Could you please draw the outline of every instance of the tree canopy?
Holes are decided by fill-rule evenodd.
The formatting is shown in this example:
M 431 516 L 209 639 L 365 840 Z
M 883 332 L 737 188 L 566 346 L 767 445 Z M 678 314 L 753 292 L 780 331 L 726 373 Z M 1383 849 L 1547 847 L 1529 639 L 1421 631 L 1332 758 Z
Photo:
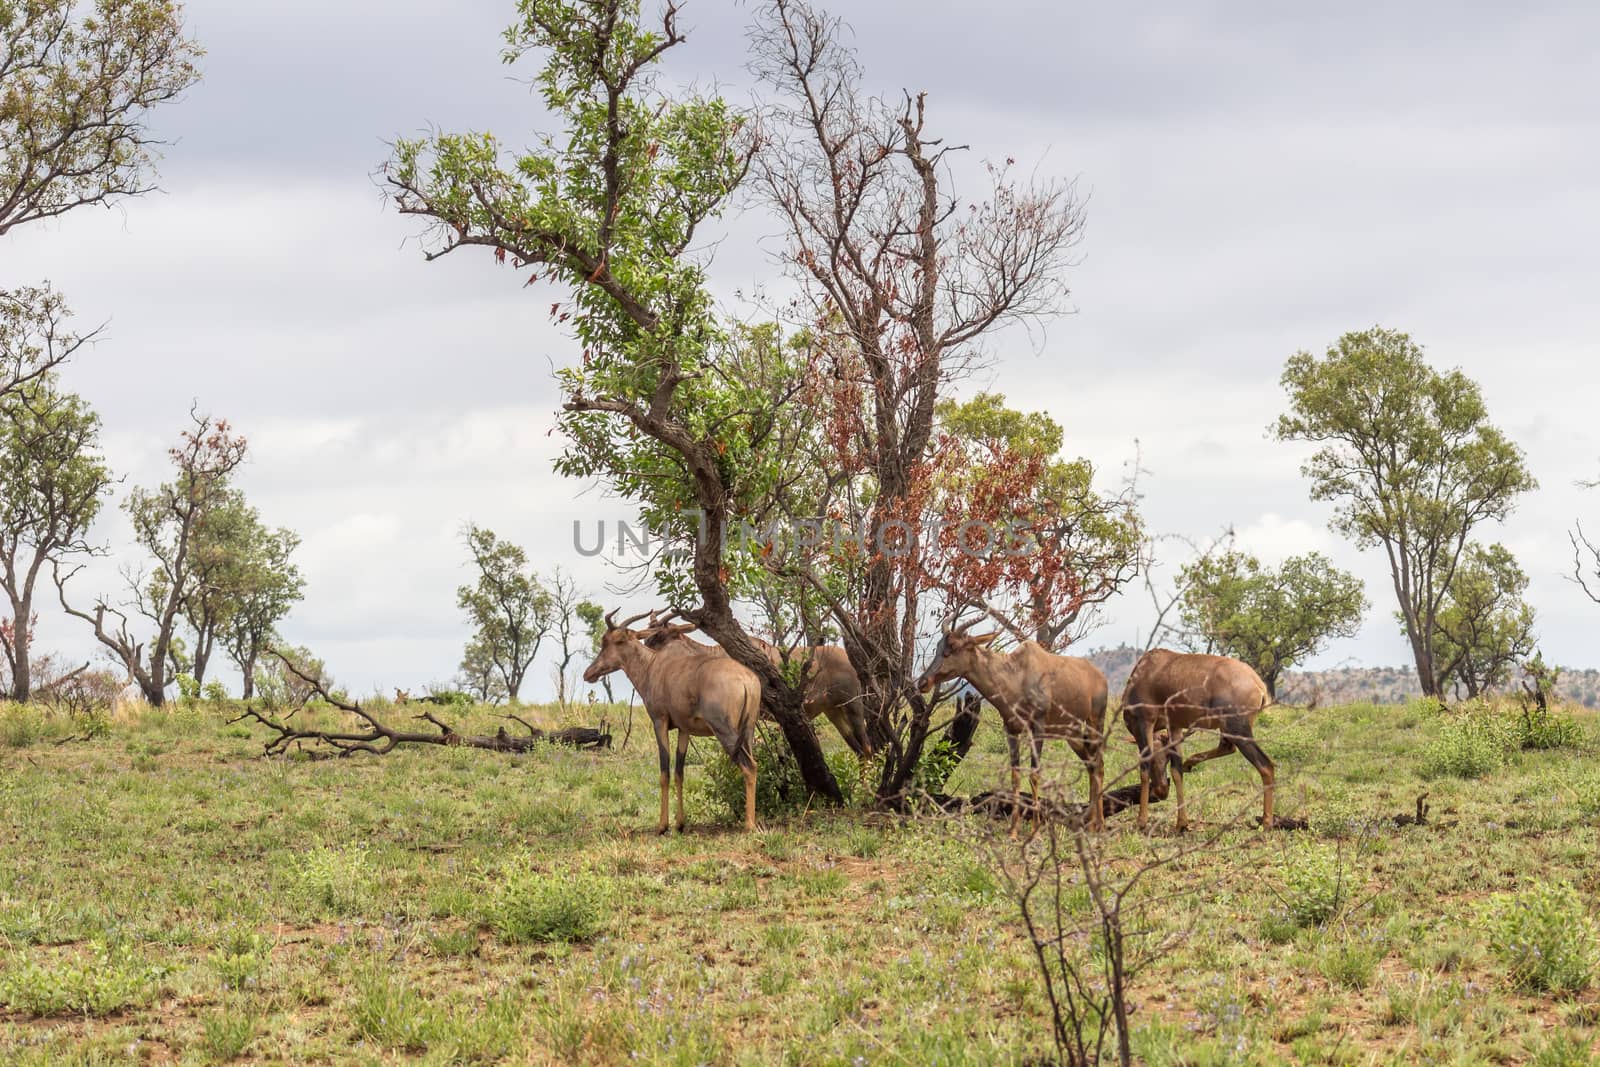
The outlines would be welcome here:
M 1186 566 L 1179 580 L 1181 620 L 1205 650 L 1238 658 L 1255 669 L 1274 696 L 1283 671 L 1320 652 L 1331 639 L 1354 636 L 1368 606 L 1360 580 L 1338 569 L 1325 557 L 1317 553 L 1287 558 L 1277 569 L 1264 565 L 1256 556 L 1232 550 L 1203 556 Z
M 1343 335 L 1320 359 L 1304 351 L 1289 358 L 1282 376 L 1290 407 L 1274 426 L 1279 440 L 1310 442 L 1318 447 L 1301 469 L 1312 484 L 1312 498 L 1336 503 L 1332 527 L 1363 546 L 1382 546 L 1387 556 L 1400 613 L 1422 687 L 1430 695 L 1438 695 L 1437 616 L 1473 530 L 1484 522 L 1504 520 L 1520 495 L 1538 485 L 1525 466 L 1523 452 L 1491 423 L 1479 387 L 1458 369 L 1440 373 L 1426 362 L 1422 349 L 1404 333 L 1376 327 Z

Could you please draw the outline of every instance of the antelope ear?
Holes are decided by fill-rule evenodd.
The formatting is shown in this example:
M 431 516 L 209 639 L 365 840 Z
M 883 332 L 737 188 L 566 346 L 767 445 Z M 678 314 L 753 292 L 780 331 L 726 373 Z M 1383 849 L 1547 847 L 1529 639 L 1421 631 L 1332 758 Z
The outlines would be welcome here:
M 980 645 L 987 645 L 991 643 L 1001 635 L 998 630 L 985 635 L 977 635 L 970 638 L 974 643 Z

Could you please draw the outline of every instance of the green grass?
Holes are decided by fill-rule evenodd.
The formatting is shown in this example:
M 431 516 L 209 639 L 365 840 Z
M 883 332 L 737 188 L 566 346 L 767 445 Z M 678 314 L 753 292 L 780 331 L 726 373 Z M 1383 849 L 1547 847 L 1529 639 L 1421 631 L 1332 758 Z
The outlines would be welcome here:
M 80 732 L 32 709 L 0 708 L 0 1062 L 476 1062 L 696 1064 L 1019 1063 L 1049 1051 L 1046 1002 L 1004 881 L 991 865 L 994 826 L 978 817 L 939 821 L 791 804 L 750 836 L 731 824 L 720 752 L 698 740 L 689 764 L 689 833 L 656 836 L 656 753 L 642 718 L 626 751 L 591 753 L 549 747 L 521 757 L 435 746 L 345 759 L 259 758 L 261 739 L 203 706 L 112 724 L 87 741 L 53 742 Z M 1263 834 L 1249 825 L 1259 807 L 1254 772 L 1238 757 L 1206 763 L 1187 776 L 1192 841 L 1218 832 L 1216 845 L 1148 874 L 1132 904 L 1163 950 L 1135 982 L 1135 1050 L 1145 1064 L 1596 1063 L 1600 992 L 1592 982 L 1600 884 L 1598 723 L 1581 712 L 1539 733 L 1557 747 L 1525 747 L 1425 708 L 1365 706 L 1268 713 L 1256 732 L 1279 765 L 1279 813 L 1309 820 L 1309 831 Z M 1006 745 L 992 716 L 945 788 L 967 794 L 1002 784 Z M 1136 864 L 1150 846 L 1127 813 L 1111 817 L 1106 844 L 1117 865 Z M 1109 785 L 1125 784 L 1134 751 L 1119 738 L 1109 746 Z M 1046 778 L 1079 780 L 1070 752 L 1046 746 Z M 453 713 L 465 730 L 492 733 L 503 721 L 480 709 Z M 1154 841 L 1173 844 L 1171 802 L 1152 809 Z M 1427 791 L 1432 814 L 1426 827 L 1394 827 Z M 1065 906 L 1087 907 L 1082 887 L 1067 887 Z

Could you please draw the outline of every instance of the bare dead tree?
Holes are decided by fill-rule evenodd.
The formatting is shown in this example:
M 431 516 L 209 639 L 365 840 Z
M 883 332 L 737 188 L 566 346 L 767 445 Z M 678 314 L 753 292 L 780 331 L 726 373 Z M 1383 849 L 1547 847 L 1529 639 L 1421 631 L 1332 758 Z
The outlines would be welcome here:
M 1064 310 L 1065 273 L 1084 224 L 1081 207 L 1071 182 L 1020 183 L 1011 175 L 1011 161 L 987 168 L 991 186 L 984 196 L 958 195 L 949 160 L 958 147 L 931 133 L 925 94 L 906 93 L 893 102 L 867 94 L 857 56 L 843 43 L 845 23 L 802 0 L 773 0 L 762 8 L 750 37 L 753 71 L 777 97 L 762 121 L 765 141 L 754 168 L 765 197 L 788 229 L 787 261 L 802 288 L 802 321 L 819 338 L 814 350 L 830 385 L 828 437 L 835 450 L 825 496 L 796 502 L 796 515 L 846 514 L 853 529 L 873 530 L 917 517 L 940 390 L 983 358 L 983 340 L 992 330 L 1010 323 L 1033 324 Z M 912 684 L 919 622 L 925 613 L 917 563 L 879 545 L 867 553 L 846 597 L 825 591 L 814 577 L 864 688 L 874 744 L 888 752 L 880 795 L 901 792 L 913 773 L 927 734 L 931 710 Z
M 1587 538 L 1580 523 L 1568 534 L 1573 547 L 1573 579 L 1590 599 L 1600 605 L 1600 547 Z

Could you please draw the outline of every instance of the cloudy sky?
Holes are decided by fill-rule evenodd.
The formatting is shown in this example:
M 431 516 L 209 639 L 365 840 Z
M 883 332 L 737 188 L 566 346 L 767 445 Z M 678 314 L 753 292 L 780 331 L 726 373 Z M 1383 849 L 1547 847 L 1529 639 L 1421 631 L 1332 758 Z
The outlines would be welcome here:
M 1483 385 L 1494 420 L 1525 448 L 1541 486 L 1499 532 L 1529 572 L 1545 649 L 1559 663 L 1600 665 L 1592 640 L 1600 614 L 1568 581 L 1567 527 L 1585 515 L 1600 529 L 1600 492 L 1580 493 L 1574 480 L 1600 475 L 1600 197 L 1600 15 L 1587 6 L 1342 5 L 1323 14 L 1278 4 L 1093 5 L 996 1 L 883 0 L 851 18 L 873 89 L 927 89 L 936 127 L 980 159 L 1010 156 L 1041 173 L 1077 177 L 1089 219 L 1070 310 L 1039 338 L 1003 337 L 992 370 L 969 384 L 1051 412 L 1112 485 L 1139 448 L 1151 528 L 1203 540 L 1228 526 L 1265 558 L 1317 548 L 1363 576 L 1375 605 L 1363 634 L 1328 651 L 1321 664 L 1406 662 L 1382 561 L 1335 538 L 1297 472 L 1304 452 L 1268 440 L 1284 358 L 1375 323 L 1410 331 L 1440 366 L 1459 366 Z M 616 575 L 572 551 L 572 521 L 625 518 L 626 507 L 554 474 L 552 367 L 569 361 L 574 347 L 547 322 L 548 292 L 525 291 L 485 253 L 423 263 L 411 223 L 386 208 L 372 177 L 391 138 L 431 127 L 491 129 L 511 143 L 530 141 L 544 121 L 518 70 L 499 64 L 500 31 L 514 16 L 510 0 L 288 0 L 275 4 L 190 0 L 189 25 L 208 52 L 203 83 L 155 118 L 168 149 L 159 196 L 16 231 L 0 243 L 0 287 L 52 280 L 87 324 L 107 322 L 105 338 L 67 373 L 104 416 L 107 453 L 128 486 L 156 482 L 192 401 L 231 420 L 253 444 L 242 483 L 267 520 L 300 531 L 308 597 L 284 629 L 357 689 L 421 685 L 453 673 L 465 635 L 453 589 L 467 577 L 458 530 L 470 519 L 525 544 L 542 568 L 565 566 L 596 594 Z M 743 4 L 693 0 L 672 72 L 743 98 Z M 753 206 L 731 222 L 712 271 L 726 297 L 775 277 L 776 225 Z M 114 557 L 80 578 L 79 597 L 117 591 L 116 559 L 131 559 L 120 514 L 108 514 L 99 531 Z M 1142 640 L 1148 601 L 1131 595 L 1089 644 Z M 45 614 L 39 643 L 87 656 L 93 649 L 78 623 Z

